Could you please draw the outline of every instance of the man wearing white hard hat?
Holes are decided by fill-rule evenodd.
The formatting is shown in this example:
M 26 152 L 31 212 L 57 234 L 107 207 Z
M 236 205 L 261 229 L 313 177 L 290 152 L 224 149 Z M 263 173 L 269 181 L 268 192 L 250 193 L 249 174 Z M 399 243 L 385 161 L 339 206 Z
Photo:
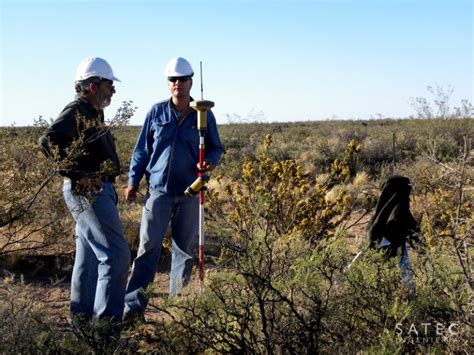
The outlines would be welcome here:
M 164 74 L 172 97 L 154 105 L 147 114 L 131 158 L 128 187 L 124 197 L 130 202 L 135 201 L 140 181 L 145 176 L 148 186 L 148 196 L 143 207 L 138 254 L 134 261 L 127 288 L 125 313 L 143 315 L 147 302 L 146 296 L 143 290 L 153 281 L 157 268 L 164 236 L 169 223 L 171 224 L 172 240 L 172 262 L 170 276 L 170 294 L 175 295 L 189 282 L 193 264 L 193 254 L 198 243 L 199 209 L 198 196 L 188 197 L 183 192 L 195 181 L 198 169 L 210 170 L 219 162 L 223 149 L 219 136 L 215 118 L 212 111 L 208 111 L 205 138 L 205 163 L 203 167 L 197 166 L 199 159 L 199 133 L 197 127 L 197 113 L 190 107 L 193 70 L 189 62 L 185 58 L 178 57 L 170 60 L 166 66 Z
M 104 108 L 109 105 L 115 92 L 114 81 L 120 81 L 115 76 L 109 64 L 102 58 L 85 58 L 78 66 L 75 79 L 76 98 L 66 106 L 39 141 L 42 150 L 48 157 L 57 161 L 64 180 L 63 190 L 66 203 L 76 223 L 76 251 L 71 283 L 71 304 L 70 308 L 72 321 L 81 324 L 93 320 L 109 320 L 120 323 L 123 315 L 125 290 L 130 259 L 130 249 L 122 231 L 117 208 L 117 196 L 114 186 L 115 179 L 120 173 L 120 164 L 112 134 L 104 123 Z

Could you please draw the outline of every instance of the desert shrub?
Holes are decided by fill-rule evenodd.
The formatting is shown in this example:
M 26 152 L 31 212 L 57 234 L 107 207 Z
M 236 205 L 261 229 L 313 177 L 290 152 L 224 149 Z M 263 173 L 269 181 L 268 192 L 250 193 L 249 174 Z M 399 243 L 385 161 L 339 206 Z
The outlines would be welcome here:
M 440 246 L 432 249 L 423 254 L 416 256 L 413 260 L 413 266 L 417 282 L 417 297 L 412 304 L 412 311 L 403 323 L 404 334 L 399 334 L 405 337 L 405 342 L 412 346 L 418 341 L 427 348 L 440 349 L 451 352 L 460 352 L 472 350 L 469 339 L 472 335 L 473 322 L 471 317 L 472 311 L 472 289 L 463 274 L 463 269 L 456 255 L 451 247 Z M 408 331 L 411 324 L 417 324 L 417 333 Z M 423 328 L 421 324 L 427 324 Z
M 220 166 L 213 172 L 206 201 L 206 233 L 219 236 L 222 242 L 222 253 L 215 271 L 209 273 L 203 292 L 198 295 L 173 299 L 152 305 L 162 312 L 161 318 L 123 332 L 119 351 L 181 352 L 332 353 L 463 352 L 470 347 L 472 303 L 472 243 L 469 236 L 472 223 L 472 150 L 465 143 L 473 134 L 472 119 L 395 120 L 306 122 L 279 124 L 233 124 L 220 126 L 221 137 L 227 149 Z M 0 192 L 1 220 L 9 222 L 0 227 L 0 254 L 8 253 L 14 259 L 35 252 L 57 252 L 73 248 L 73 228 L 61 196 L 61 178 L 55 177 L 41 185 L 56 169 L 35 150 L 41 128 L 1 128 L 0 172 L 5 188 Z M 396 172 L 410 177 L 413 185 L 412 208 L 422 227 L 422 238 L 428 244 L 424 256 L 411 251 L 418 298 L 409 302 L 400 284 L 400 274 L 395 261 L 384 262 L 380 254 L 369 252 L 359 259 L 348 272 L 345 268 L 355 252 L 346 228 L 349 217 L 372 210 L 378 193 L 378 179 L 394 173 L 392 143 L 394 132 L 396 139 Z M 0 313 L 5 321 L 0 331 L 6 345 L 19 352 L 99 352 L 104 347 L 87 331 L 82 338 L 37 315 L 47 313 L 43 305 L 18 290 L 22 282 L 12 280 L 9 286 L 17 296 L 14 307 L 2 291 Z M 137 240 L 142 206 L 119 204 L 122 224 L 132 246 Z M 139 127 L 117 127 L 117 145 L 125 173 Z M 122 173 L 117 184 L 117 192 L 126 185 L 127 177 Z
M 293 160 L 279 160 L 271 154 L 272 139 L 271 135 L 267 135 L 263 145 L 256 155 L 244 158 L 240 180 L 236 183 L 229 179 L 216 178 L 226 185 L 219 187 L 220 194 L 216 192 L 210 195 L 210 212 L 212 217 L 218 218 L 218 225 L 223 236 L 233 236 L 244 239 L 254 234 L 258 230 L 271 231 L 281 235 L 301 234 L 304 238 L 313 241 L 323 239 L 334 233 L 335 228 L 348 216 L 350 204 L 346 196 L 342 191 L 334 200 L 325 200 L 326 194 L 332 186 L 350 180 L 350 170 L 348 164 L 358 150 L 358 145 L 354 142 L 349 143 L 345 154 L 340 160 L 336 159 L 330 167 L 330 172 L 323 183 L 315 183 L 314 178 L 303 171 L 302 167 Z
M 336 199 L 341 193 L 345 195 L 353 211 L 364 211 L 361 213 L 367 213 L 375 207 L 377 200 L 379 189 L 372 181 L 369 176 L 365 171 L 360 171 L 347 183 L 335 185 L 326 194 L 325 199 L 331 201 L 335 201 Z
M 331 161 L 335 160 L 340 150 L 339 143 L 336 139 L 329 139 L 326 137 L 322 137 L 314 143 L 314 156 L 312 162 L 316 167 L 316 171 L 321 172 L 326 172 Z
M 452 160 L 459 153 L 460 144 L 452 134 L 451 130 L 447 130 L 443 121 L 432 120 L 426 130 L 426 134 L 425 139 L 418 141 L 418 148 L 420 151 L 425 152 L 430 157 L 444 162 Z
M 377 176 L 381 170 L 381 167 L 385 164 L 391 164 L 393 160 L 392 135 L 389 131 L 379 135 L 373 135 L 369 137 L 362 143 L 363 147 L 362 151 L 360 155 L 360 159 L 370 174 Z
M 430 158 L 431 166 L 428 171 L 422 172 L 412 170 L 414 181 L 418 194 L 415 200 L 417 207 L 421 212 L 421 226 L 425 240 L 430 247 L 439 246 L 450 246 L 452 253 L 457 256 L 458 262 L 471 288 L 474 287 L 471 268 L 472 260 L 472 244 L 471 239 L 473 216 L 472 192 L 473 170 L 471 165 L 472 159 L 472 151 L 469 139 L 465 138 L 464 148 L 458 151 L 457 160 L 446 163 Z
M 413 161 L 417 156 L 418 151 L 417 146 L 418 139 L 416 135 L 416 131 L 410 131 L 400 130 L 395 136 L 395 144 L 396 142 L 395 151 L 396 156 L 395 158 L 396 162 L 404 162 L 408 164 L 413 163 Z
M 120 334 L 116 331 L 116 325 L 103 321 L 88 324 L 76 322 L 69 325 L 62 324 L 53 317 L 49 316 L 45 308 L 47 306 L 32 292 L 32 288 L 21 277 L 18 281 L 11 275 L 0 280 L 0 339 L 2 343 L 1 354 L 11 354 L 15 353 L 24 354 L 73 354 L 96 353 L 106 354 L 121 353 L 134 353 L 138 346 L 132 339 L 120 338 Z
M 374 177 L 378 177 L 384 168 L 392 164 L 394 157 L 397 165 L 410 163 L 430 151 L 436 156 L 446 161 L 454 159 L 463 143 L 463 136 L 472 137 L 474 128 L 472 120 L 458 118 L 448 119 L 434 119 L 427 120 L 408 119 L 398 120 L 385 119 L 365 121 L 336 121 L 314 122 L 235 124 L 220 126 L 221 138 L 227 150 L 221 165 L 234 173 L 233 177 L 238 178 L 240 172 L 239 167 L 243 157 L 254 152 L 265 134 L 271 134 L 276 143 L 273 148 L 281 152 L 280 159 L 291 159 L 310 163 L 313 170 L 318 173 L 326 172 L 331 162 L 344 152 L 346 143 L 352 139 L 358 142 L 363 148 L 358 156 L 357 171 L 364 170 Z M 393 139 L 395 135 L 395 158 L 393 154 Z
M 33 295 L 28 292 L 28 288 L 22 280 L 17 281 L 11 277 L 7 277 L 0 282 L 0 320 L 0 338 L 2 341 L 2 348 L 5 353 L 35 353 L 43 351 L 50 353 L 59 352 L 63 335 L 54 323 L 50 323 L 44 316 L 41 305 L 35 300 Z
M 64 218 L 67 210 L 63 207 L 59 179 L 55 177 L 55 166 L 44 159 L 37 146 L 37 140 L 41 133 L 42 129 L 37 127 L 31 127 L 27 129 L 9 129 L 3 128 L 0 155 L 0 177 L 2 181 L 2 188 L 0 194 L 0 255 L 13 252 L 42 250 L 53 247 L 71 226 Z M 61 249 L 55 251 L 61 254 Z
M 204 291 L 200 294 L 170 301 L 154 307 L 168 316 L 168 322 L 156 322 L 152 335 L 148 332 L 147 350 L 159 349 L 152 345 L 155 341 L 159 344 L 166 338 L 166 349 L 173 352 L 264 353 L 343 353 L 363 352 L 376 353 L 384 349 L 396 353 L 434 351 L 459 351 L 468 349 L 472 323 L 469 319 L 469 292 L 450 262 L 439 256 L 429 257 L 430 267 L 424 265 L 428 257 L 422 256 L 414 262 L 418 296 L 414 301 L 407 300 L 405 289 L 401 286 L 400 275 L 396 260 L 385 261 L 381 254 L 369 251 L 347 271 L 346 266 L 350 259 L 350 249 L 344 240 L 338 238 L 321 242 L 315 248 L 302 239 L 287 239 L 261 233 L 254 235 L 252 239 L 231 253 L 234 267 L 210 274 Z
M 360 125 L 356 126 L 352 125 L 350 127 L 344 128 L 341 129 L 337 131 L 336 136 L 339 142 L 347 142 L 352 140 L 360 142 L 364 141 L 367 137 L 368 132 L 367 131 L 367 126 Z
M 455 89 L 451 86 L 445 87 L 438 85 L 432 86 L 427 86 L 427 91 L 430 93 L 431 101 L 424 97 L 415 97 L 410 99 L 412 107 L 416 112 L 418 117 L 422 119 L 435 119 L 435 118 L 444 120 L 451 119 L 468 119 L 474 117 L 474 107 L 471 102 L 466 99 L 461 100 L 460 106 L 452 107 L 450 102 L 451 96 Z
M 222 270 L 209 274 L 202 294 L 171 300 L 155 307 L 166 315 L 168 320 L 157 322 L 146 349 L 153 349 L 154 336 L 166 342 L 169 350 L 174 352 L 289 353 L 344 353 L 362 351 L 370 353 L 389 352 L 460 351 L 468 347 L 472 322 L 469 317 L 472 290 L 463 274 L 464 270 L 453 250 L 439 245 L 419 255 L 411 251 L 418 297 L 413 300 L 403 286 L 397 259 L 385 260 L 382 254 L 369 250 L 347 271 L 347 265 L 352 258 L 353 248 L 344 237 L 343 231 L 337 232 L 337 221 L 343 219 L 350 205 L 346 191 L 341 193 L 342 199 L 327 203 L 327 194 L 342 184 L 368 184 L 368 177 L 359 174 L 360 183 L 350 176 L 349 162 L 358 149 L 356 142 L 350 142 L 341 160 L 335 160 L 321 183 L 302 172 L 302 168 L 292 160 L 279 161 L 271 155 L 272 137 L 268 135 L 254 156 L 244 158 L 239 185 L 221 176 L 223 187 L 213 192 L 211 213 L 223 241 L 223 250 L 219 264 Z

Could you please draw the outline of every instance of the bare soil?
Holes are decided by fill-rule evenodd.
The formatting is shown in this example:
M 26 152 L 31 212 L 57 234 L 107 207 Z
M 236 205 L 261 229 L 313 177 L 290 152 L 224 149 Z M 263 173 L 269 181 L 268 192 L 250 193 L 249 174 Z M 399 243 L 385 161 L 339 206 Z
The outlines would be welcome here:
M 60 328 L 68 326 L 71 275 L 74 258 L 74 253 L 59 255 L 31 255 L 18 258 L 13 265 L 7 268 L 0 264 L 0 285 L 5 279 L 13 277 L 17 281 L 22 280 L 24 285 L 23 290 L 36 304 L 43 306 L 47 319 L 55 318 L 57 323 Z M 169 283 L 170 257 L 169 252 L 163 251 L 153 285 L 153 293 L 149 304 L 158 304 L 169 295 Z M 207 253 L 205 267 L 206 272 L 215 267 L 212 261 L 218 254 L 219 250 L 218 241 L 207 237 Z M 199 266 L 195 264 L 190 284 L 183 290 L 183 294 L 191 294 L 198 291 L 200 286 L 199 273 Z M 152 306 L 148 307 L 145 314 L 146 319 L 154 319 L 158 317 Z M 198 260 L 196 255 L 195 260 Z
M 35 302 L 44 306 L 45 316 L 49 318 L 55 318 L 59 327 L 67 327 L 69 311 L 70 281 L 74 254 L 60 255 L 36 255 L 23 258 L 18 260 L 13 268 L 7 270 L 0 265 L 0 283 L 7 277 L 13 276 L 19 280 L 20 276 L 24 281 L 25 289 Z M 154 281 L 153 295 L 150 300 L 150 304 L 159 304 L 168 294 L 170 259 L 170 255 L 164 251 L 162 255 Z M 362 239 L 369 216 L 364 216 L 360 220 L 361 214 L 353 216 L 346 226 L 357 223 L 350 228 L 346 237 L 352 246 L 355 252 Z M 217 238 L 206 237 L 206 263 L 205 268 L 206 272 L 215 269 L 213 259 L 218 256 L 220 248 Z M 192 294 L 199 291 L 200 285 L 198 266 L 196 263 L 190 283 L 183 291 L 184 294 Z M 151 320 L 159 317 L 156 310 L 149 306 L 145 313 L 145 319 Z

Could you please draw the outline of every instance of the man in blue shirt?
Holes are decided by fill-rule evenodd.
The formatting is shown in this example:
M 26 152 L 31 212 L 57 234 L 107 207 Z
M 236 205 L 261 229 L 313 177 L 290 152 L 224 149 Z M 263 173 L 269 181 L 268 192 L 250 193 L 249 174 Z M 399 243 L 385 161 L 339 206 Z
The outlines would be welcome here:
M 164 70 L 167 77 L 171 98 L 156 104 L 148 112 L 131 158 L 128 186 L 124 196 L 128 202 L 135 202 L 140 180 L 145 176 L 149 189 L 143 210 L 140 233 L 140 243 L 137 256 L 134 260 L 125 298 L 125 314 L 143 314 L 147 301 L 144 290 L 154 279 L 161 251 L 162 242 L 169 223 L 171 223 L 172 239 L 172 259 L 170 277 L 170 294 L 174 295 L 189 282 L 193 264 L 193 254 L 198 242 L 199 214 L 199 205 L 198 196 L 186 197 L 184 192 L 193 182 L 197 176 L 198 169 L 209 171 L 213 169 L 219 161 L 223 149 L 218 132 L 215 118 L 212 112 L 208 111 L 205 138 L 205 161 L 203 167 L 199 166 L 199 132 L 197 128 L 197 113 L 190 107 L 193 70 L 189 62 L 183 58 L 179 57 L 171 59 Z

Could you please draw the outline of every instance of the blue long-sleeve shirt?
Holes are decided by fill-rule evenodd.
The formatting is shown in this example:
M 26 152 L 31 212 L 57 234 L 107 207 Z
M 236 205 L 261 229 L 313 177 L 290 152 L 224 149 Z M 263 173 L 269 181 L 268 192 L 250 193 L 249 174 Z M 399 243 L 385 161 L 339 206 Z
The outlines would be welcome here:
M 197 164 L 199 160 L 199 132 L 197 128 L 197 112 L 193 110 L 183 119 L 179 121 L 177 113 L 172 107 L 171 99 L 156 104 L 151 108 L 146 117 L 132 155 L 129 174 L 129 185 L 138 186 L 141 179 L 145 175 L 151 190 L 156 189 L 162 192 L 177 195 L 182 195 L 186 189 L 197 177 Z M 207 113 L 207 123 L 205 135 L 205 159 L 214 166 L 218 163 L 223 152 L 223 147 L 218 132 L 215 117 L 210 109 Z

